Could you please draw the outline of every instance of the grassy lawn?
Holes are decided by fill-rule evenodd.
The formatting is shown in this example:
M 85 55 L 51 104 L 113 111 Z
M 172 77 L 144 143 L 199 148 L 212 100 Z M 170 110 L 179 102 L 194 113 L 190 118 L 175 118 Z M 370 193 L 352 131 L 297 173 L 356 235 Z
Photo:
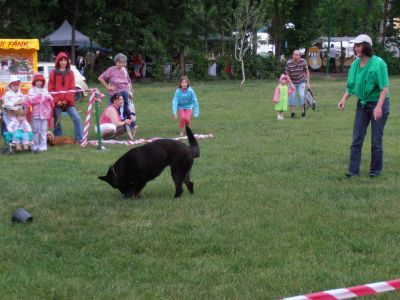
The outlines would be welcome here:
M 180 200 L 173 199 L 174 187 L 168 170 L 146 186 L 139 201 L 124 200 L 120 193 L 98 179 L 114 161 L 130 148 L 122 145 L 107 145 L 107 150 L 99 151 L 92 147 L 81 149 L 77 146 L 52 147 L 47 153 L 0 156 L 0 299 L 272 299 L 398 278 L 400 274 L 400 221 L 399 180 L 400 176 L 399 115 L 400 78 L 391 78 L 391 113 L 385 130 L 383 175 L 376 179 L 369 178 L 370 139 L 368 134 L 365 144 L 360 177 L 348 181 L 344 176 L 347 169 L 356 98 L 351 98 L 344 112 L 339 112 L 336 106 L 344 91 L 345 81 L 321 78 L 311 81 L 317 100 L 317 111 L 309 111 L 305 119 L 300 118 L 277 121 L 271 100 L 277 81 L 247 81 L 243 89 L 239 90 L 239 81 L 192 82 L 200 102 L 200 117 L 191 124 L 195 133 L 212 133 L 215 138 L 200 140 L 201 157 L 195 161 L 192 172 L 196 193 L 190 196 L 186 189 Z M 176 84 L 136 84 L 136 106 L 139 127 L 137 138 L 178 136 L 178 124 L 171 119 L 170 104 Z M 13 210 L 25 207 L 35 217 L 32 225 L 12 225 L 10 221 Z M 68 117 L 62 117 L 66 135 L 73 135 L 72 122 Z M 399 299 L 400 293 L 384 293 L 375 299 Z M 85 118 L 86 104 L 78 105 L 83 122 Z M 91 129 L 91 140 L 96 137 Z

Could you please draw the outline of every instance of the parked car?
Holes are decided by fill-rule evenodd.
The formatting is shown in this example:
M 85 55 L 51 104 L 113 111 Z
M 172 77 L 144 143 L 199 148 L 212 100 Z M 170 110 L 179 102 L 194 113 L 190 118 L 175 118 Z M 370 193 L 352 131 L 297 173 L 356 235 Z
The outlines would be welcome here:
M 86 78 L 82 75 L 81 74 L 74 65 L 71 65 L 71 69 L 74 73 L 75 81 L 75 88 L 81 91 L 77 91 L 75 94 L 75 101 L 79 102 L 82 101 L 83 97 L 85 97 L 88 95 L 87 88 L 88 90 L 88 86 L 86 83 Z M 38 72 L 42 74 L 45 78 L 46 80 L 46 88 L 47 86 L 50 72 L 55 68 L 54 63 L 55 62 L 38 62 Z

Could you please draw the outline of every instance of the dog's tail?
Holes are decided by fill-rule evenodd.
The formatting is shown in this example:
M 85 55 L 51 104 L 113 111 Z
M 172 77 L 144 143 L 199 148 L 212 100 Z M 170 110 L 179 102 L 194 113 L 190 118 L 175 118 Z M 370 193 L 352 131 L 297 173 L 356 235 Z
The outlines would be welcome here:
M 200 156 L 200 153 L 199 146 L 195 137 L 194 136 L 193 132 L 191 130 L 187 125 L 186 127 L 186 131 L 190 147 L 193 157 L 196 158 Z

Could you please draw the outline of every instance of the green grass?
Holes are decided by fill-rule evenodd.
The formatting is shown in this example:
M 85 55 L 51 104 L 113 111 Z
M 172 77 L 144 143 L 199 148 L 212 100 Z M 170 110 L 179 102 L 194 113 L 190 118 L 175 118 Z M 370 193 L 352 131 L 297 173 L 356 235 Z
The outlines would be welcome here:
M 195 195 L 190 195 L 186 190 L 180 200 L 173 199 L 174 189 L 168 170 L 146 186 L 139 201 L 124 200 L 120 193 L 97 179 L 129 147 L 121 145 L 107 145 L 105 151 L 68 146 L 52 148 L 47 153 L 0 156 L 0 299 L 272 299 L 398 278 L 400 273 L 398 258 L 400 254 L 400 203 L 399 199 L 400 155 L 398 149 L 400 78 L 391 78 L 391 114 L 385 130 L 384 145 L 384 173 L 379 179 L 369 179 L 370 137 L 366 138 L 360 178 L 345 180 L 356 98 L 351 99 L 343 113 L 335 108 L 344 90 L 345 82 L 341 80 L 316 79 L 311 83 L 318 102 L 317 111 L 309 111 L 306 119 L 296 118 L 277 122 L 271 101 L 276 81 L 248 81 L 241 91 L 238 81 L 192 82 L 200 102 L 200 117 L 191 124 L 195 133 L 213 133 L 214 138 L 200 140 L 201 157 L 195 161 L 191 176 L 195 184 Z M 137 138 L 177 136 L 178 124 L 171 119 L 170 106 L 175 84 L 136 84 L 136 105 L 139 127 Z M 31 225 L 11 225 L 10 219 L 14 209 L 25 207 L 35 218 Z M 63 117 L 66 134 L 73 135 L 71 119 Z M 398 299 L 399 293 L 384 293 L 375 299 Z M 83 121 L 86 110 L 85 104 L 79 104 Z

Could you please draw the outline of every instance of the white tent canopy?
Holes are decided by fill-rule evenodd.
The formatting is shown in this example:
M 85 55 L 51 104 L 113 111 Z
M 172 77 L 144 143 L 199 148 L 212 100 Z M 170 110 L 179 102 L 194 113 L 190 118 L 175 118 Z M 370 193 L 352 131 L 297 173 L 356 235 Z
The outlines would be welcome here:
M 66 19 L 61 26 L 56 30 L 42 39 L 43 41 L 47 40 L 50 44 L 50 46 L 71 46 L 72 42 L 72 26 Z M 75 46 L 90 46 L 90 38 L 83 34 L 77 30 L 75 30 Z M 93 46 L 98 44 L 93 42 Z

